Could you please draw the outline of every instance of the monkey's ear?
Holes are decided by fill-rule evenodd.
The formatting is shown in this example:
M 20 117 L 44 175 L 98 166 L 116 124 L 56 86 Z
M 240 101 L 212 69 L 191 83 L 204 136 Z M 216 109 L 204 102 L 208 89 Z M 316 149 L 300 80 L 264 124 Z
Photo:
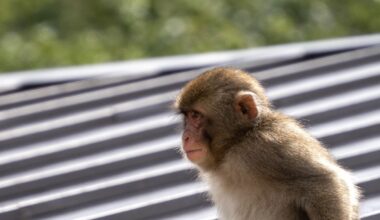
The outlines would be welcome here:
M 235 110 L 236 110 L 238 114 L 240 114 L 244 117 L 250 120 L 253 120 L 257 118 L 258 114 L 258 110 L 254 93 L 249 91 L 241 91 L 236 95 L 235 104 Z

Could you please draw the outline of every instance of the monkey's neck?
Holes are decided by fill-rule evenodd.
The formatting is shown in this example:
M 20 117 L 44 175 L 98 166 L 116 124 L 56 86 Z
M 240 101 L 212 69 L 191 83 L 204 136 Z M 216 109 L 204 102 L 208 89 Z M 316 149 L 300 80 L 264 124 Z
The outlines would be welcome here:
M 235 148 L 231 148 L 226 154 L 222 161 L 215 166 L 206 168 L 207 169 L 201 168 L 200 177 L 208 182 L 208 180 L 215 179 L 215 178 L 219 180 L 221 184 L 233 184 L 246 183 L 253 180 L 251 175 L 246 175 L 252 172 L 249 166 L 249 164 L 244 161 L 246 159 L 241 157 L 242 153 L 244 156 L 244 152 L 241 152 L 242 149 L 239 149 L 236 145 Z

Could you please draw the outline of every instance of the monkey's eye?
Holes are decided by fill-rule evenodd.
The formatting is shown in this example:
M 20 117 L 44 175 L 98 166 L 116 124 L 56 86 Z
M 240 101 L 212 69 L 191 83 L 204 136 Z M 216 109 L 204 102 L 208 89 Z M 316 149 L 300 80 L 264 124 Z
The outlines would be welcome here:
M 187 116 L 192 120 L 197 121 L 201 119 L 202 117 L 202 116 L 199 112 L 193 111 L 189 111 Z

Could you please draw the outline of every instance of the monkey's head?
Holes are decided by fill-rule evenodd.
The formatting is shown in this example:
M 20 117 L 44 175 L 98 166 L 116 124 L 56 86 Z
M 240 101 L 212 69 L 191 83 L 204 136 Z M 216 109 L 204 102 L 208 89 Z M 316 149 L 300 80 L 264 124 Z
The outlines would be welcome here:
M 238 145 L 240 141 L 247 132 L 252 132 L 261 120 L 270 109 L 270 104 L 264 93 L 264 89 L 259 82 L 246 73 L 238 69 L 226 68 L 218 68 L 207 71 L 188 83 L 179 94 L 175 103 L 175 108 L 183 115 L 184 123 L 184 129 L 182 137 L 182 151 L 190 161 L 204 169 L 214 169 L 223 161 L 224 157 L 228 151 Z

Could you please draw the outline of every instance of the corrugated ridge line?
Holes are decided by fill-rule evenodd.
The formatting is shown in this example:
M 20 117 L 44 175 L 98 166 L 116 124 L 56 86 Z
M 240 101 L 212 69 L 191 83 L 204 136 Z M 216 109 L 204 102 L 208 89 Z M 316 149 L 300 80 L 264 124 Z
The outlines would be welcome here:
M 41 160 L 45 160 L 52 156 L 64 153 L 63 148 L 62 150 L 56 149 L 51 149 L 52 146 L 40 149 L 39 152 L 26 152 L 23 156 L 23 152 L 3 155 L 2 161 L 4 167 L 6 163 L 10 167 L 9 169 L 13 168 L 24 172 L 23 176 L 16 177 L 6 176 L 0 179 L 0 196 L 8 194 L 12 192 L 12 187 L 14 192 L 22 192 L 22 185 L 28 189 L 35 187 L 43 187 L 43 184 L 38 182 L 39 179 L 44 178 L 48 178 L 56 176 L 60 174 L 66 177 L 70 171 L 74 172 L 78 169 L 86 170 L 91 167 L 84 166 L 82 160 L 78 165 L 70 164 L 65 164 L 66 168 L 55 167 L 56 171 L 47 172 L 46 165 L 38 172 L 33 174 L 22 170 L 34 168 L 35 166 L 37 170 L 41 165 Z M 123 150 L 116 149 L 112 150 L 119 154 L 106 160 L 107 156 L 102 156 L 103 160 L 109 161 L 108 163 L 102 164 L 106 166 L 112 163 L 116 163 L 120 160 L 124 161 L 124 157 L 120 158 L 120 153 L 123 153 Z M 168 153 L 170 150 L 179 145 L 178 140 L 170 144 L 169 139 L 164 140 L 167 144 L 162 150 Z M 95 143 L 100 140 L 96 137 L 95 139 L 77 147 L 80 150 L 89 143 Z M 92 166 L 99 169 L 99 159 L 95 158 Z M 128 149 L 134 146 L 132 145 L 125 150 L 124 154 L 127 155 L 134 152 Z M 379 151 L 380 150 L 376 148 L 372 149 L 372 153 Z M 155 154 L 160 152 L 153 151 L 153 153 L 148 153 L 148 155 Z M 321 136 L 322 139 L 330 134 L 326 132 L 325 136 Z M 30 181 L 38 181 L 34 184 L 27 184 L 32 182 Z M 64 150 L 72 150 L 71 146 L 70 148 Z M 350 159 L 344 157 L 340 159 Z M 176 157 L 175 154 L 170 157 Z M 69 157 L 63 159 L 69 159 Z M 54 184 L 54 180 L 53 182 L 50 184 Z M 145 143 L 148 144 L 146 141 L 145 139 Z M 76 176 L 75 172 L 73 175 Z
M 380 211 L 374 211 L 374 212 L 364 215 L 363 218 L 360 219 L 364 220 L 379 220 L 380 218 Z
M 141 97 L 145 95 L 154 94 L 158 92 L 162 92 L 169 91 L 180 88 L 184 83 L 198 75 L 200 71 L 191 71 L 145 80 L 131 84 L 120 85 L 108 88 L 100 89 L 95 90 L 44 101 L 7 110 L 0 111 L 0 129 L 8 128 L 14 126 L 21 125 L 26 123 L 71 113 L 75 111 L 79 111 L 87 108 L 108 105 Z M 370 48 L 352 52 L 347 54 L 343 54 L 331 56 L 333 62 L 329 62 L 324 58 L 313 60 L 304 65 L 303 62 L 297 64 L 289 65 L 262 72 L 255 73 L 255 75 L 261 77 L 273 75 L 275 76 L 269 79 L 263 79 L 263 83 L 268 86 L 275 84 L 274 79 L 278 79 L 284 82 L 284 75 L 277 75 L 278 72 L 286 73 L 285 77 L 295 77 L 300 78 L 305 71 L 314 71 L 317 75 L 330 69 L 334 70 L 338 66 L 344 65 L 344 68 L 350 68 L 358 62 L 362 64 L 373 62 L 380 59 L 380 50 L 374 50 L 374 48 Z M 344 61 L 339 62 L 340 58 Z
M 109 107 L 105 107 L 101 110 L 97 110 L 90 112 L 77 113 L 77 115 L 67 116 L 60 119 L 50 120 L 46 122 L 35 123 L 33 124 L 13 129 L 7 129 L 0 134 L 0 146 L 5 146 L 10 144 L 14 146 L 16 144 L 8 141 L 14 139 L 19 141 L 21 136 L 24 138 L 40 133 L 41 135 L 45 135 L 44 131 L 51 132 L 67 126 L 71 124 L 78 125 L 82 124 L 81 121 L 89 121 L 106 117 L 116 118 L 120 117 L 121 112 L 130 109 L 135 109 L 136 105 L 142 109 L 150 105 L 157 105 L 151 110 L 163 109 L 160 111 L 165 111 L 167 107 L 175 95 L 177 90 L 167 92 L 145 98 Z M 375 65 L 371 65 L 367 67 L 363 64 L 363 68 L 359 68 L 355 71 L 341 71 L 340 75 L 336 74 L 323 76 L 319 81 L 329 81 L 334 82 L 330 85 L 314 86 L 314 84 L 312 89 L 305 87 L 302 92 L 303 95 L 308 94 L 307 99 L 308 101 L 335 93 L 340 93 L 344 90 L 337 90 L 333 88 L 340 87 L 338 86 L 347 88 L 352 87 L 357 87 L 356 82 L 361 80 L 366 82 L 359 84 L 361 87 L 366 86 L 370 86 L 377 83 L 380 78 L 378 72 L 380 68 L 380 64 Z M 296 86 L 284 84 L 281 88 L 280 98 L 273 94 L 274 87 L 269 86 L 270 90 L 268 92 L 269 97 L 272 98 L 278 107 L 289 105 L 289 99 L 293 99 L 298 93 L 292 94 L 295 87 Z M 301 80 L 301 83 L 307 83 L 306 81 L 314 82 L 311 80 Z M 315 94 L 321 94 L 321 90 L 325 92 L 321 95 L 316 96 Z M 298 102 L 302 101 L 306 98 L 302 97 Z M 339 77 L 344 80 L 336 81 Z M 26 141 L 30 144 L 30 139 Z M 118 109 L 125 109 L 121 111 Z
M 60 84 L 60 85 L 47 86 L 42 88 L 28 90 L 28 91 L 15 92 L 10 94 L 0 95 L 0 108 L 2 110 L 16 107 L 21 105 L 30 104 L 34 102 L 40 102 L 44 100 L 61 97 L 74 94 L 99 89 L 113 87 L 119 85 L 136 81 L 140 81 L 162 75 L 162 71 L 157 71 L 150 77 L 148 77 L 143 74 L 139 74 L 139 77 L 132 80 L 126 73 L 120 76 L 116 76 L 107 74 L 100 77 L 96 77 L 85 80 L 81 80 L 73 82 Z M 278 53 L 268 56 L 261 56 L 250 58 L 252 64 L 252 58 L 254 61 L 254 66 L 250 65 L 250 68 L 257 69 L 270 68 L 270 66 L 294 62 L 294 60 L 302 58 L 302 54 L 297 52 L 285 52 Z M 231 62 L 224 62 L 219 61 L 217 65 L 227 65 Z M 260 54 L 261 50 L 265 53 L 266 49 L 257 49 L 257 54 Z M 187 72 L 186 69 L 180 72 Z M 173 63 L 171 64 L 175 66 L 177 64 Z M 180 69 L 174 72 L 178 73 Z M 189 69 L 194 69 L 194 67 Z
M 311 42 L 294 43 L 283 45 L 267 46 L 263 48 L 245 49 L 233 51 L 223 51 L 200 54 L 184 55 L 168 57 L 151 58 L 147 59 L 122 62 L 115 62 L 111 63 L 58 68 L 37 70 L 14 72 L 11 74 L 3 74 L 0 79 L 3 83 L 0 87 L 0 93 L 14 90 L 26 85 L 46 83 L 57 83 L 67 81 L 72 81 L 89 77 L 108 74 L 117 75 L 125 75 L 132 79 L 138 78 L 143 74 L 146 76 L 151 76 L 158 72 L 169 72 L 213 65 L 234 61 L 238 61 L 244 59 L 249 62 L 257 61 L 259 56 L 259 60 L 263 57 L 267 58 L 269 57 L 273 60 L 277 60 L 291 57 L 295 58 L 305 56 L 320 56 L 327 53 L 333 53 L 361 48 L 379 44 L 380 38 L 378 34 L 371 34 L 373 35 L 358 36 L 335 39 L 330 39 Z
M 28 126 L 26 126 L 16 129 L 7 130 L 0 134 L 1 146 L 17 146 L 10 140 L 21 140 L 26 139 L 26 143 L 30 144 L 30 139 L 28 135 L 39 139 L 47 135 L 51 135 L 55 132 L 61 132 L 61 127 L 69 127 L 67 129 L 75 131 L 73 126 L 78 126 L 82 129 L 81 123 L 88 123 L 93 126 L 93 121 L 97 122 L 98 119 L 109 118 L 111 124 L 115 118 L 121 118 L 126 119 L 121 115 L 126 115 L 131 114 L 131 111 L 141 111 L 145 108 L 152 105 L 152 108 L 158 112 L 168 110 L 166 105 L 170 103 L 176 92 L 169 92 L 168 95 L 162 94 L 152 96 L 118 105 L 102 109 L 97 109 L 71 116 L 65 117 L 61 119 L 51 120 L 46 123 L 39 123 Z M 163 100 L 164 105 L 156 106 L 155 103 L 159 103 Z M 73 121 L 73 119 L 81 119 L 78 121 Z M 313 116 L 318 118 L 318 114 Z M 310 108 L 316 108 L 311 105 Z M 294 115 L 299 117 L 303 115 Z M 320 92 L 317 90 L 313 92 Z M 342 106 L 347 109 L 346 106 Z M 162 110 L 158 109 L 162 108 Z

